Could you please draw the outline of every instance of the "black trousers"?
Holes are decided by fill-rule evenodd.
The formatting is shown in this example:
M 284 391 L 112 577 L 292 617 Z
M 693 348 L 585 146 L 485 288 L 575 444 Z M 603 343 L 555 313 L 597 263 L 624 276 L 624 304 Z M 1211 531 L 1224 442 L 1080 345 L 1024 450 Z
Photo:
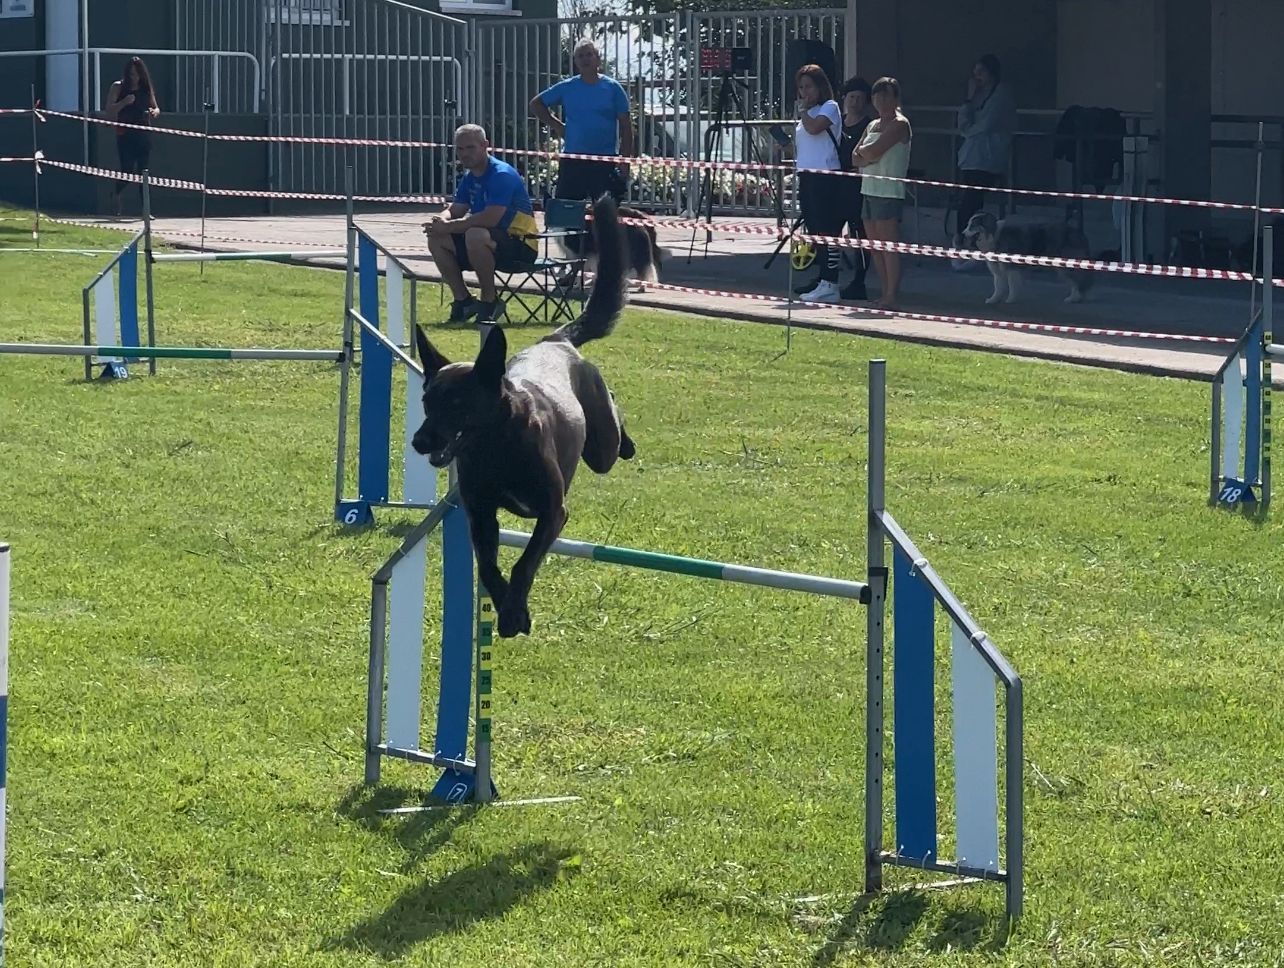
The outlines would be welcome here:
M 140 175 L 149 165 L 151 145 L 151 136 L 144 132 L 126 130 L 119 133 L 116 140 L 119 162 L 119 168 L 122 172 Z M 115 183 L 116 193 L 122 192 L 128 183 L 122 180 Z
M 960 190 L 956 227 L 956 234 L 962 234 L 972 216 L 983 208 L 985 195 L 984 188 L 997 186 L 1001 177 L 995 173 L 977 170 L 961 170 L 958 175 L 960 183 L 976 186 L 976 188 Z
M 604 194 L 611 194 L 618 203 L 623 201 L 627 186 L 616 165 L 608 161 L 595 161 L 583 159 L 560 159 L 558 174 L 554 195 L 557 199 L 595 201 Z
M 843 206 L 844 178 L 840 175 L 833 175 L 817 172 L 800 172 L 799 194 L 801 212 L 808 233 L 814 235 L 839 236 L 850 212 Z M 841 249 L 836 246 L 817 244 L 817 262 L 820 267 L 820 280 L 837 282 L 841 263 Z

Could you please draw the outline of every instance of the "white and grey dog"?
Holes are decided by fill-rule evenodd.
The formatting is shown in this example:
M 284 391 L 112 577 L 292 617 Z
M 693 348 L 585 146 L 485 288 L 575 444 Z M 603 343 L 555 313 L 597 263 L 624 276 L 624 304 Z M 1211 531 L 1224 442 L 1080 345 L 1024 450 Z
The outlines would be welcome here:
M 1033 256 L 1089 259 L 1088 243 L 1082 232 L 1062 224 L 1010 223 L 998 220 L 993 214 L 981 212 L 972 216 L 963 233 L 964 246 L 981 251 Z M 1019 293 L 1021 265 L 1006 262 L 986 261 L 994 282 L 994 291 L 985 303 L 1016 302 Z M 1079 303 L 1093 282 L 1093 273 L 1083 269 L 1057 268 L 1057 275 L 1068 283 L 1071 291 L 1065 302 Z

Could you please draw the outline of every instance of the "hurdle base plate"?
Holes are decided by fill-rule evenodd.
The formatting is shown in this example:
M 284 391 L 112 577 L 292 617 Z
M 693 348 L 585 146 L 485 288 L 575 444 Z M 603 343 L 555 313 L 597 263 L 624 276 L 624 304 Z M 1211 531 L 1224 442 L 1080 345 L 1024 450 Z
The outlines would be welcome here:
M 1222 483 L 1218 493 L 1216 501 L 1217 505 L 1232 508 L 1244 505 L 1255 505 L 1258 501 L 1257 495 L 1254 489 L 1254 485 L 1232 478 L 1225 478 Z
M 119 361 L 110 361 L 103 364 L 103 368 L 98 378 L 103 381 L 115 381 L 128 379 L 129 375 L 128 368 L 125 362 Z
M 369 502 L 362 500 L 343 500 L 337 505 L 335 515 L 336 520 L 346 526 L 353 527 L 365 527 L 373 524 L 375 519 L 372 508 Z
M 475 774 L 446 769 L 432 790 L 432 796 L 447 805 L 457 805 L 474 802 L 476 782 Z M 498 799 L 499 795 L 498 789 L 492 781 L 490 785 L 491 800 Z

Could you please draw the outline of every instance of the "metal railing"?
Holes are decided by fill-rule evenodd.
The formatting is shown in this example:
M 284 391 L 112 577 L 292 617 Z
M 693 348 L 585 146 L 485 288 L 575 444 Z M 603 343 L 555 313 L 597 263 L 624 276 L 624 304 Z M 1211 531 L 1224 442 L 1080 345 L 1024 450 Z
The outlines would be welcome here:
M 794 104 L 795 94 L 787 50 L 794 40 L 819 40 L 841 50 L 845 11 L 820 9 L 628 16 L 586 19 L 544 19 L 474 23 L 473 88 L 480 93 L 474 118 L 491 129 L 494 144 L 526 151 L 552 151 L 561 146 L 542 131 L 529 109 L 530 100 L 554 83 L 573 74 L 570 55 L 579 38 L 594 39 L 602 55 L 604 72 L 619 82 L 630 96 L 638 154 L 651 157 L 749 162 L 774 160 L 760 138 L 750 137 L 745 123 L 782 116 Z M 777 196 L 773 177 L 721 172 L 706 181 L 696 171 L 641 164 L 632 167 L 629 201 L 668 211 L 695 211 L 706 192 L 712 192 L 717 210 L 748 214 L 775 214 Z M 753 59 L 751 70 L 725 76 L 700 70 L 698 58 L 700 46 L 751 48 Z M 556 162 L 541 158 L 518 161 L 537 193 L 553 189 Z M 727 91 L 722 134 L 714 134 L 720 92 Z
M 209 92 L 214 112 L 227 111 L 257 113 L 260 107 L 261 71 L 258 59 L 251 53 L 239 50 L 181 49 L 170 50 L 110 47 L 88 47 L 14 51 L 0 51 L 0 58 L 61 56 L 73 55 L 89 59 L 92 67 L 92 91 L 85 91 L 85 103 L 91 104 L 94 112 L 102 110 L 105 89 L 102 70 L 102 54 L 151 57 L 171 57 L 179 60 L 188 59 L 194 62 L 208 62 L 211 81 Z M 220 65 L 223 61 L 245 62 L 250 71 L 250 82 L 240 91 L 224 92 Z M 200 112 L 199 103 L 193 108 L 166 104 L 166 110 Z

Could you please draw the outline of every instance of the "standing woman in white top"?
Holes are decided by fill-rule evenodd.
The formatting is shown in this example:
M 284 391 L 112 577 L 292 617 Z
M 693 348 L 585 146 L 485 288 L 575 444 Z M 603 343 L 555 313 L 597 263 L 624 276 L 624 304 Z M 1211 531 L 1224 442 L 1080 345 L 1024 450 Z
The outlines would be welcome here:
M 879 116 L 869 124 L 852 157 L 853 166 L 862 172 L 862 216 L 868 238 L 881 241 L 899 242 L 899 227 L 905 195 L 904 179 L 908 169 L 912 136 L 909 121 L 900 109 L 900 91 L 898 82 L 892 77 L 882 77 L 872 86 L 872 102 Z M 889 310 L 897 308 L 901 271 L 898 252 L 872 250 L 874 264 L 882 284 L 882 294 L 876 305 Z
M 831 83 L 822 68 L 812 63 L 799 69 L 796 75 L 799 117 L 795 134 L 795 154 L 801 212 L 808 234 L 838 236 L 842 230 L 844 219 L 838 175 L 826 173 L 840 171 L 837 145 L 842 129 L 842 118 L 838 104 L 833 98 Z M 816 286 L 800 296 L 804 301 L 837 302 L 840 297 L 838 282 L 842 252 L 835 246 L 818 245 L 816 259 L 821 271 Z

